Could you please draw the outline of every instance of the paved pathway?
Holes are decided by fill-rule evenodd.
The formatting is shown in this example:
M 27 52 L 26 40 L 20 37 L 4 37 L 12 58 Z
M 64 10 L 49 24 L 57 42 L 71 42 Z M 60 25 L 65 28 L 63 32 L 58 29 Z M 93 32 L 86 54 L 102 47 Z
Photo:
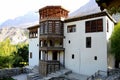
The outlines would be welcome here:
M 67 76 L 69 79 L 76 80 L 87 80 L 87 77 L 89 76 L 80 74 L 74 73 L 73 72 Z
M 27 74 L 22 74 L 20 75 L 15 76 L 11 77 L 17 80 L 27 80 Z
M 72 73 L 67 76 L 69 79 L 78 80 L 86 80 L 88 76 L 78 74 L 74 73 Z M 13 76 L 12 78 L 16 79 L 17 80 L 27 80 L 27 74 L 20 74 L 22 75 Z

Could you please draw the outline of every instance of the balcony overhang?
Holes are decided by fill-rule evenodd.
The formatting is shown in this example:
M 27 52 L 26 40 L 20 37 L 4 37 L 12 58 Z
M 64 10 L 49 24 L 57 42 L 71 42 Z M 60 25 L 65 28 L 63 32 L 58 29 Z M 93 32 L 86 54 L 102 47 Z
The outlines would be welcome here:
M 40 50 L 45 51 L 64 51 L 66 49 L 62 47 L 40 47 Z
M 54 35 L 56 34 L 50 35 L 52 34 L 48 35 L 49 34 L 45 35 L 42 35 L 41 33 L 40 38 L 40 40 L 45 39 L 52 39 L 50 38 L 54 39 L 53 38 L 59 39 L 57 38 L 64 38 L 64 36 L 62 35 Z

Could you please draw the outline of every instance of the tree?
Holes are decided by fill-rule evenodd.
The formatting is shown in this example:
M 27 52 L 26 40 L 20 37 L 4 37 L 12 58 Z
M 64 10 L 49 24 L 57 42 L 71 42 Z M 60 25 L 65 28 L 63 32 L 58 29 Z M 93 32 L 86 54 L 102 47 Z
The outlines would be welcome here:
M 14 58 L 14 62 L 13 66 L 16 67 L 22 67 L 26 65 L 27 62 L 28 64 L 28 44 L 21 43 L 23 44 L 19 44 L 15 47 L 17 47 L 17 52 L 14 52 L 15 57 Z
M 15 45 L 11 45 L 10 43 L 10 39 L 6 39 L 5 41 L 1 42 L 0 43 L 0 67 L 3 68 L 1 67 L 6 68 L 11 68 L 14 61 L 13 60 L 14 54 L 11 54 L 16 51 L 16 49 Z
M 0 43 L 0 50 L 1 56 L 8 56 L 13 55 L 11 53 L 15 51 L 16 51 L 16 49 L 15 45 L 11 45 L 10 40 L 9 38 L 4 41 Z
M 112 15 L 113 14 L 120 13 L 120 3 L 119 5 L 120 1 L 120 0 L 96 0 L 96 4 L 97 2 L 98 6 L 100 6 L 100 8 L 103 12 L 104 9 L 108 9 L 106 10 Z
M 116 64 L 115 67 L 118 68 L 119 67 L 120 59 L 120 21 L 114 28 L 114 30 L 111 36 L 111 48 L 112 54 L 116 55 L 115 56 L 115 60 L 116 58 L 115 63 Z
M 10 43 L 10 39 L 7 39 L 2 42 L 0 42 L 0 68 L 5 68 L 18 67 L 22 67 L 26 65 L 27 62 L 28 64 L 28 44 L 23 43 L 15 45 L 13 45 Z

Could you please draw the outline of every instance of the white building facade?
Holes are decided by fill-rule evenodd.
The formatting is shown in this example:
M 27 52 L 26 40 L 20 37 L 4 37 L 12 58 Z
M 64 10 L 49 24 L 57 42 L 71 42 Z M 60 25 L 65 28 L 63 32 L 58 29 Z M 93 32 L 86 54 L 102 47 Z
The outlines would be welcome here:
M 37 65 L 38 67 L 39 63 L 39 56 L 40 58 L 39 49 L 39 36 L 40 38 L 39 33 L 40 29 L 39 31 L 39 25 L 36 25 L 28 28 L 29 30 L 29 66 L 33 67 Z
M 66 18 L 63 23 L 63 36 L 64 34 L 63 43 L 63 47 L 61 51 L 57 52 L 57 59 L 55 59 L 61 62 L 65 67 L 71 70 L 76 73 L 81 74 L 88 75 L 92 75 L 99 70 L 106 71 L 107 71 L 108 65 L 107 59 L 108 47 L 107 45 L 109 41 L 110 36 L 111 36 L 114 25 L 115 22 L 107 12 L 101 12 L 97 13 L 81 16 L 70 18 Z M 38 36 L 40 35 L 40 25 L 37 25 L 37 27 L 35 26 L 28 28 L 30 32 L 29 33 L 29 66 L 35 66 L 35 65 L 39 66 L 39 60 L 45 59 L 46 60 L 54 60 L 52 59 L 54 55 L 52 52 L 52 50 L 48 50 L 47 54 L 40 51 L 40 49 L 44 51 L 45 53 L 44 47 L 42 48 L 43 44 L 40 40 L 45 40 L 40 38 L 42 36 Z M 57 41 L 54 41 L 55 47 L 56 47 L 59 42 L 57 44 Z M 47 47 L 49 47 L 49 40 L 48 43 Z M 48 57 L 46 58 L 43 57 Z M 46 41 L 42 41 L 44 42 Z M 40 47 L 41 45 L 41 49 Z
M 80 74 L 91 75 L 98 71 L 98 70 L 107 71 L 107 65 L 108 67 L 107 60 L 107 53 L 108 51 L 107 44 L 109 41 L 110 36 L 112 32 L 114 26 L 114 22 L 112 18 L 110 17 L 108 13 L 104 12 L 99 12 L 101 13 L 97 13 L 83 16 L 73 18 L 69 18 L 65 20 L 64 27 L 64 33 L 65 39 L 64 39 L 65 57 L 65 67 L 72 70 L 72 71 Z

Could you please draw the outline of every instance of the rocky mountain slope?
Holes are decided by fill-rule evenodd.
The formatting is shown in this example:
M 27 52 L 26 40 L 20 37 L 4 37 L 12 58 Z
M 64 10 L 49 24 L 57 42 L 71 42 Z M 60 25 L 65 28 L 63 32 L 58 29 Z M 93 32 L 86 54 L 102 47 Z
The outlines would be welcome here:
M 28 30 L 25 28 L 38 24 L 39 22 L 39 14 L 34 12 L 29 12 L 23 16 L 16 17 L 15 19 L 11 19 L 7 20 L 0 25 L 0 42 L 8 38 L 10 39 L 12 44 L 16 44 L 24 42 L 28 42 Z
M 8 27 L 6 27 L 1 29 L 0 30 L 0 41 L 2 41 L 8 38 L 10 39 L 12 44 L 16 44 L 24 42 L 28 42 L 28 30 L 24 28 Z
M 69 17 L 83 16 L 86 15 L 95 13 L 100 12 L 101 12 L 100 7 L 99 8 L 95 0 L 88 0 L 90 1 L 78 9 L 74 12 L 69 15 Z M 118 23 L 120 20 L 120 13 L 116 13 L 118 14 L 114 14 L 112 15 L 113 19 L 115 19 Z
M 69 15 L 70 17 L 81 16 L 94 13 L 99 12 L 101 11 L 96 2 L 94 1 L 96 0 L 89 0 L 89 2 L 88 2 L 84 5 L 78 9 L 74 12 Z
M 31 25 L 37 24 L 39 20 L 39 14 L 34 12 L 28 12 L 28 13 L 22 16 L 17 17 L 14 19 L 9 19 L 4 22 L 0 25 L 0 28 L 5 27 L 12 27 L 10 26 L 15 27 L 27 27 Z
M 1 30 L 0 28 L 0 41 L 2 41 L 6 39 L 6 38 L 10 38 L 10 39 L 14 45 L 15 44 L 22 42 L 27 42 L 28 40 L 28 33 L 27 29 L 24 28 L 29 27 L 31 26 L 39 23 L 39 17 L 38 13 L 32 12 L 28 12 L 30 13 L 26 14 L 23 16 L 18 17 L 12 20 L 8 20 L 6 21 L 1 25 L 0 26 Z M 96 0 L 89 0 L 89 2 L 85 4 L 85 5 L 81 7 L 77 10 L 69 15 L 69 17 L 81 16 L 94 13 L 99 12 L 100 12 L 100 9 L 95 1 Z M 116 13 L 118 14 L 113 15 L 113 17 L 117 22 L 120 21 L 120 13 Z

